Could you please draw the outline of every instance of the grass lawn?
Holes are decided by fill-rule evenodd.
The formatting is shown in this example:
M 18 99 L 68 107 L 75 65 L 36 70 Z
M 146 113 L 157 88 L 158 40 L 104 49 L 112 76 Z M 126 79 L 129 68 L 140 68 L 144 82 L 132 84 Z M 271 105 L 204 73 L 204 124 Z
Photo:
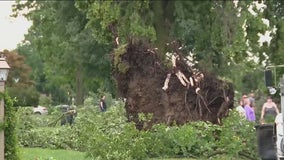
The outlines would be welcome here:
M 81 152 L 69 150 L 53 150 L 49 149 L 33 148 L 21 148 L 20 151 L 20 159 L 23 160 L 72 160 L 70 159 L 79 160 L 90 160 L 86 158 L 85 159 L 85 154 Z
M 20 160 L 91 160 L 91 158 L 85 158 L 85 154 L 82 152 L 75 151 L 69 150 L 54 150 L 50 149 L 34 148 L 21 148 L 20 151 Z M 189 158 L 166 158 L 166 160 L 197 160 L 197 159 Z M 227 160 L 226 156 L 221 156 L 217 158 L 213 158 L 213 160 Z M 148 160 L 165 160 L 165 158 L 152 158 Z M 199 158 L 198 159 L 199 160 L 203 160 Z
M 69 150 L 54 150 L 50 149 L 34 148 L 21 148 L 20 151 L 20 159 L 23 160 L 92 160 L 88 158 L 85 158 L 85 154 L 81 152 Z M 194 160 L 196 159 L 183 159 L 169 158 L 165 160 Z M 149 160 L 164 160 L 164 159 L 157 158 L 153 158 Z

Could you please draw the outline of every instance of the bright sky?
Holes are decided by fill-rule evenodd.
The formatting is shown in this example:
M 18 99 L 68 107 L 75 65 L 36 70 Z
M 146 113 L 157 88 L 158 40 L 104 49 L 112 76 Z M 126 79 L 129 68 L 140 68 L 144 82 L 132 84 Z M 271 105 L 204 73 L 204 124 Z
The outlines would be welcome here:
M 28 33 L 28 28 L 31 26 L 32 22 L 28 22 L 25 18 L 21 16 L 17 18 L 9 17 L 12 13 L 12 4 L 16 3 L 13 1 L 4 1 L 0 0 L 0 51 L 2 51 L 6 49 L 11 50 L 16 49 L 18 43 L 19 44 L 24 38 L 24 34 Z

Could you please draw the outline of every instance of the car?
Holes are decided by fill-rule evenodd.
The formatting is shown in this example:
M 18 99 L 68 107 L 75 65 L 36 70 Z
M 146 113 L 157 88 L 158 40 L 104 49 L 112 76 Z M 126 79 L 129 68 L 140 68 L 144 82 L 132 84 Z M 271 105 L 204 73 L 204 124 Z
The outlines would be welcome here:
M 33 113 L 36 114 L 40 115 L 44 115 L 48 114 L 48 109 L 45 107 L 39 105 L 33 108 Z

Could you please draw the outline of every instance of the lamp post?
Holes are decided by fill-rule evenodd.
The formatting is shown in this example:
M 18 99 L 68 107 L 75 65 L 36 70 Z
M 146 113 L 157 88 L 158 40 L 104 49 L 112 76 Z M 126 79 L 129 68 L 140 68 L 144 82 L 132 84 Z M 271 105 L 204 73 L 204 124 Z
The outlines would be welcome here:
M 6 61 L 6 60 L 2 55 L 0 58 L 0 92 L 4 92 L 5 90 L 5 81 L 7 80 L 8 74 L 10 68 Z M 4 151 L 5 145 L 4 134 L 4 130 L 1 130 L 0 133 L 0 160 L 4 160 L 5 158 Z M 4 123 L 4 96 L 1 100 L 0 105 L 0 123 Z

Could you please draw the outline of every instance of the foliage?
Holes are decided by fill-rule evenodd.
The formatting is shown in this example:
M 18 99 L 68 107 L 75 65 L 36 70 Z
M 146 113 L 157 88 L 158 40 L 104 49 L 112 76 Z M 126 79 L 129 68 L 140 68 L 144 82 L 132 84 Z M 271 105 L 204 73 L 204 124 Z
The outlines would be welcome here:
M 205 70 L 214 72 L 220 76 L 230 78 L 237 91 L 260 89 L 265 90 L 263 86 L 261 73 L 265 65 L 282 63 L 283 59 L 281 55 L 283 36 L 283 20 L 282 0 L 262 1 L 268 6 L 258 10 L 257 1 L 147 1 L 116 1 L 112 0 L 106 1 L 44 1 L 32 0 L 18 3 L 14 8 L 15 14 L 26 8 L 30 9 L 26 17 L 34 22 L 25 39 L 25 43 L 18 48 L 19 54 L 27 56 L 27 62 L 34 69 L 32 76 L 36 83 L 36 88 L 43 92 L 53 94 L 53 104 L 66 103 L 66 99 L 70 98 L 67 92 L 76 98 L 76 103 L 83 104 L 83 96 L 91 92 L 96 92 L 99 88 L 116 93 L 113 89 L 114 85 L 111 79 L 111 72 L 110 57 L 116 61 L 117 57 L 108 55 L 116 45 L 112 45 L 117 37 L 121 45 L 141 38 L 151 39 L 163 57 L 166 52 L 166 44 L 174 40 L 180 41 L 185 54 L 198 62 L 197 67 Z M 270 44 L 266 43 L 262 45 L 258 42 L 259 34 L 263 34 L 267 31 L 271 31 L 272 40 Z M 258 72 L 253 75 L 255 82 L 247 81 L 247 75 L 254 72 Z M 127 71 L 127 64 L 119 64 L 123 71 Z M 270 21 L 269 27 L 263 23 L 263 17 Z M 278 75 L 283 74 L 282 70 L 277 72 Z
M 129 66 L 126 62 L 122 62 L 121 60 L 121 56 L 125 53 L 126 53 L 127 47 L 129 45 L 125 44 L 118 47 L 119 48 L 114 49 L 114 63 L 113 61 L 114 68 L 119 68 L 117 69 L 123 73 L 126 73 L 128 71 L 129 67 Z
M 31 68 L 26 64 L 25 63 L 25 57 L 15 52 L 11 52 L 7 50 L 2 51 L 4 52 L 0 52 L 0 54 L 4 54 L 4 56 L 6 56 L 7 63 L 8 63 L 11 69 L 10 69 L 7 81 L 6 80 L 6 85 L 7 91 L 11 97 L 17 99 L 14 103 L 15 106 L 19 106 L 36 105 L 38 104 L 39 92 L 34 88 L 34 84 L 30 77 Z
M 255 159 L 257 156 L 256 132 L 255 127 L 255 123 L 248 122 L 248 121 L 241 117 L 237 111 L 231 111 L 229 117 L 224 120 L 223 123 L 222 129 L 220 133 L 220 137 L 217 144 L 218 144 L 218 148 L 217 152 L 222 152 L 228 155 L 232 158 L 244 158 Z
M 76 134 L 75 135 L 73 129 L 69 126 L 61 126 L 63 127 L 50 128 L 46 127 L 36 128 L 31 129 L 22 134 L 20 138 L 21 138 L 21 145 L 27 147 L 33 147 L 47 148 L 54 149 L 69 149 L 78 150 L 77 141 L 78 138 Z
M 130 4 L 129 1 L 115 1 L 111 0 L 109 1 L 93 1 L 88 3 L 80 1 L 76 1 L 76 7 L 85 13 L 88 20 L 87 27 L 90 28 L 96 40 L 101 43 L 111 43 L 115 37 L 119 37 L 122 43 L 126 43 L 128 39 L 139 37 L 147 37 L 153 40 L 155 39 L 155 32 L 154 28 L 151 24 L 152 16 L 153 16 L 151 11 L 149 11 L 149 1 L 132 1 Z
M 130 159 L 167 158 L 171 157 L 188 158 L 217 159 L 224 156 L 232 158 L 245 159 L 257 159 L 256 150 L 256 142 L 254 124 L 243 119 L 239 115 L 236 111 L 230 111 L 229 117 L 223 120 L 222 125 L 215 125 L 208 122 L 193 122 L 180 126 L 167 126 L 163 124 L 154 125 L 150 130 L 144 130 L 140 131 L 136 129 L 135 124 L 127 121 L 122 101 L 108 102 L 110 106 L 106 112 L 100 112 L 95 102 L 99 100 L 99 96 L 86 99 L 84 108 L 79 108 L 75 123 L 72 127 L 68 126 L 64 126 L 46 127 L 49 118 L 44 116 L 30 117 L 25 113 L 30 111 L 26 109 L 21 109 L 21 119 L 26 126 L 18 129 L 22 130 L 19 134 L 21 145 L 28 147 L 37 147 L 57 149 L 67 149 L 78 150 L 86 152 L 91 159 Z M 144 115 L 140 115 L 142 121 L 147 121 L 151 116 Z
M 67 126 L 61 127 L 57 125 L 53 128 L 48 127 L 48 125 L 61 115 L 59 111 L 55 111 L 46 116 L 38 115 L 34 115 L 33 112 L 32 107 L 19 107 L 17 113 L 19 123 L 17 127 L 18 131 L 18 137 L 20 145 L 28 147 L 40 147 L 44 148 L 63 149 L 71 149 L 69 148 L 75 149 L 77 148 L 76 143 L 76 138 L 77 140 L 76 134 L 69 134 L 73 133 L 71 127 Z
M 0 52 L 0 54 L 3 54 L 6 58 L 6 60 L 10 68 L 9 74 L 6 82 L 6 86 L 11 87 L 21 86 L 24 87 L 28 87 L 33 85 L 33 81 L 31 80 L 29 76 L 30 76 L 31 68 L 25 62 L 25 57 L 21 55 L 18 54 L 18 53 L 6 50 L 2 51 L 4 52 Z
M 39 98 L 39 104 L 43 106 L 50 106 L 52 101 L 51 102 L 51 98 L 45 95 L 41 95 Z
M 37 115 L 33 113 L 33 107 L 18 107 L 17 110 L 17 117 L 19 122 L 17 127 L 22 135 L 21 131 L 23 131 L 24 132 L 29 130 L 30 129 L 41 127 L 47 127 L 47 126 L 51 121 L 52 119 L 58 115 L 58 113 L 50 113 L 50 111 L 49 110 L 49 115 Z
M 72 96 L 77 95 L 76 100 L 81 104 L 84 96 L 91 92 L 98 92 L 98 88 L 105 90 L 111 90 L 111 72 L 109 56 L 107 55 L 110 51 L 115 37 L 119 37 L 120 45 L 137 38 L 146 37 L 154 41 L 161 54 L 165 53 L 163 48 L 166 43 L 176 39 L 180 40 L 186 53 L 198 61 L 198 67 L 214 72 L 223 77 L 230 78 L 238 91 L 243 92 L 259 89 L 264 90 L 263 85 L 262 71 L 263 65 L 272 64 L 280 64 L 284 61 L 280 54 L 283 49 L 283 4 L 282 0 L 264 1 L 268 8 L 263 12 L 257 9 L 254 1 L 123 1 L 63 1 L 59 2 L 53 1 L 32 1 L 17 6 L 21 11 L 24 7 L 33 8 L 26 16 L 34 22 L 26 38 L 32 54 L 39 54 L 40 59 L 44 64 L 43 75 L 38 74 L 36 79 L 46 83 L 42 90 L 51 93 L 56 103 L 69 101 L 69 90 Z M 272 34 L 273 38 L 270 46 L 265 43 L 261 47 L 258 42 L 258 33 L 263 33 L 267 30 L 272 30 L 275 25 L 277 31 Z M 85 116 L 90 119 L 92 125 L 99 125 L 93 119 L 100 121 L 101 114 L 94 110 L 92 115 Z M 125 136 L 134 136 L 137 131 L 129 124 L 122 125 L 132 133 L 118 132 Z M 145 136 L 145 142 L 153 136 L 148 132 L 138 132 L 144 134 L 135 137 Z M 94 134 L 94 135 L 108 140 L 118 135 L 107 134 L 103 136 Z M 185 144 L 179 142 L 181 146 L 181 150 L 185 155 L 189 155 L 189 149 L 184 149 Z M 263 17 L 268 18 L 272 25 L 268 26 L 264 25 L 262 21 Z M 115 110 L 111 110 L 105 114 L 115 119 Z M 128 151 L 123 155 L 117 155 L 123 158 L 131 156 Z M 91 128 L 78 123 L 86 128 L 86 136 Z M 249 10 L 250 6 L 257 15 L 252 15 Z M 101 122 L 102 127 L 111 122 L 107 119 L 107 124 Z M 229 140 L 219 141 L 227 144 Z M 198 151 L 192 151 L 191 157 Z M 154 156 L 160 151 L 153 151 Z M 88 109 L 96 106 L 90 105 Z M 114 147 L 109 143 L 108 147 Z M 128 67 L 122 66 L 123 70 Z M 237 146 L 230 146 L 231 149 Z M 228 152 L 233 155 L 236 153 Z M 181 133 L 172 134 L 180 135 Z M 85 107 L 82 111 L 86 111 Z
M 46 93 L 45 83 L 47 83 L 45 76 L 44 69 L 44 63 L 42 59 L 39 54 L 35 53 L 35 49 L 33 49 L 31 44 L 27 43 L 23 43 L 25 44 L 21 44 L 17 47 L 16 52 L 20 55 L 24 56 L 25 58 L 25 63 L 32 68 L 31 71 L 30 75 L 30 79 L 32 79 L 35 84 L 34 84 L 38 91 L 42 93 Z
M 5 139 L 5 159 L 10 160 L 19 160 L 19 159 L 18 140 L 16 130 L 17 122 L 16 111 L 14 106 L 13 108 L 13 100 L 6 94 L 4 95 L 5 109 L 4 123 L 5 125 L 4 131 Z M 3 95 L 0 96 L 2 97 L 1 100 L 3 97 Z
M 264 1 L 264 4 L 267 5 L 266 9 L 264 10 L 263 17 L 268 20 L 269 20 L 269 31 L 271 31 L 270 35 L 271 35 L 272 39 L 270 45 L 266 43 L 262 46 L 266 49 L 265 52 L 269 58 L 266 63 L 266 65 L 283 65 L 284 60 L 282 55 L 283 49 L 284 39 L 283 35 L 284 31 L 284 24 L 283 20 L 284 14 L 283 5 L 284 7 L 284 2 L 281 0 L 273 0 L 269 1 L 268 0 Z M 277 77 L 282 77 L 283 72 L 284 74 L 284 69 L 282 68 L 278 68 L 276 73 Z
M 35 87 L 28 87 L 18 86 L 16 87 L 7 87 L 7 91 L 12 98 L 15 99 L 14 106 L 37 106 L 39 103 L 39 96 L 40 96 L 38 92 Z
M 112 89 L 110 74 L 111 69 L 108 55 L 110 48 L 108 44 L 98 44 L 92 36 L 90 29 L 84 28 L 87 22 L 86 17 L 82 12 L 75 8 L 74 1 L 29 1 L 25 2 L 20 2 L 14 7 L 15 12 L 27 7 L 28 8 L 32 8 L 26 17 L 34 22 L 32 26 L 29 30 L 29 33 L 25 39 L 26 44 L 19 49 L 20 52 L 27 52 L 21 54 L 33 57 L 44 64 L 37 63 L 29 59 L 29 63 L 34 67 L 40 69 L 33 72 L 33 76 L 37 82 L 37 88 L 47 94 L 51 94 L 53 99 L 54 104 L 66 103 L 70 96 L 75 97 L 76 103 L 78 105 L 82 104 L 84 100 L 84 96 L 90 91 L 95 92 L 99 88 L 103 88 L 109 91 L 113 90 Z

